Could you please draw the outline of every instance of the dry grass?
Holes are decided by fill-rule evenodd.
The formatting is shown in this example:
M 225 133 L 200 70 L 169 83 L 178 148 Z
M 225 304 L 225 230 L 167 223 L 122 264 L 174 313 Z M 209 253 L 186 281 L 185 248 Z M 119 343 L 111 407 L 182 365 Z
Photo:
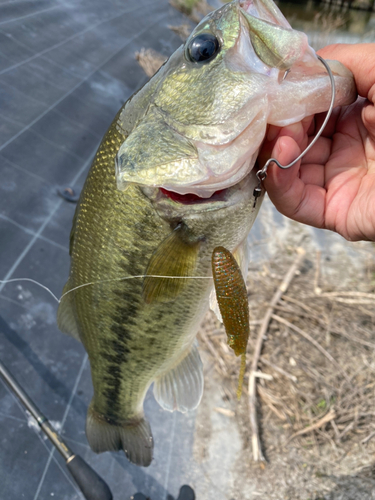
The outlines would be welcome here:
M 215 9 L 205 0 L 170 0 L 170 4 L 175 8 L 189 17 L 193 22 L 197 23 L 210 12 Z
M 181 40 L 185 42 L 189 36 L 192 30 L 192 27 L 187 23 L 183 23 L 183 24 L 176 26 L 170 25 L 169 28 L 170 29 L 175 33 L 180 36 Z
M 152 49 L 148 49 L 142 48 L 140 52 L 136 52 L 135 57 L 147 75 L 147 76 L 152 77 L 156 72 L 162 65 L 166 61 L 166 57 L 156 51 Z
M 319 256 L 313 266 L 307 259 L 299 274 L 295 276 L 287 292 L 273 309 L 273 314 L 265 339 L 258 369 L 269 376 L 258 379 L 258 394 L 260 398 L 260 414 L 264 416 L 260 423 L 263 430 L 272 423 L 281 428 L 286 442 L 294 441 L 292 446 L 314 450 L 318 454 L 320 446 L 331 446 L 340 454 L 346 452 L 348 443 L 359 443 L 366 446 L 375 436 L 375 358 L 375 314 L 371 306 L 375 305 L 374 283 L 354 282 L 352 291 L 334 288 L 319 277 Z M 247 370 L 249 371 L 257 328 L 279 284 L 294 258 L 293 254 L 271 261 L 264 269 L 250 273 L 248 285 L 252 327 L 252 332 L 248 350 Z M 216 369 L 224 379 L 228 398 L 234 399 L 239 367 L 239 361 L 226 344 L 224 330 L 212 314 L 206 320 L 200 335 L 202 345 L 206 347 L 215 362 Z

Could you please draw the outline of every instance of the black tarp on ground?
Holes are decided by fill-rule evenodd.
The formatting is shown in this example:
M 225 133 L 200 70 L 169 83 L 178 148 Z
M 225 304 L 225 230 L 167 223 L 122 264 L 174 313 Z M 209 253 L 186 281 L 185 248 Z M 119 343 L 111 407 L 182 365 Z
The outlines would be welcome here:
M 59 297 L 69 269 L 68 239 L 75 206 L 58 196 L 58 187 L 72 186 L 80 190 L 101 138 L 118 110 L 131 94 L 148 80 L 133 55 L 143 47 L 150 47 L 168 56 L 182 43 L 167 25 L 182 23 L 183 16 L 170 7 L 167 0 L 42 0 L 20 1 L 0 1 L 0 278 L 4 280 L 15 278 L 33 278 L 51 289 Z M 155 500 L 164 499 L 168 493 L 177 497 L 180 486 L 187 481 L 185 459 L 191 456 L 191 434 L 195 415 L 185 416 L 163 412 L 150 395 L 145 403 L 146 414 L 150 417 L 156 442 L 154 462 L 148 470 L 131 465 L 122 453 L 95 455 L 88 447 L 84 432 L 86 410 L 92 394 L 89 366 L 85 352 L 79 343 L 58 332 L 55 319 L 58 304 L 48 292 L 27 281 L 0 285 L 0 358 L 59 431 L 69 446 L 97 470 L 108 483 L 116 499 L 127 499 L 139 491 Z M 83 498 L 65 468 L 63 461 L 4 385 L 0 382 L 0 499 L 29 500 L 77 500 Z M 177 426 L 184 431 L 175 434 Z

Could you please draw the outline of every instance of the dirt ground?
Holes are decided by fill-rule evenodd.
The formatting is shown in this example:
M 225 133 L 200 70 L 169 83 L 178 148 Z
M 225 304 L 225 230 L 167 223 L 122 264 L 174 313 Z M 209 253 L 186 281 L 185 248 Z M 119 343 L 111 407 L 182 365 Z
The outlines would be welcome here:
M 262 449 L 266 459 L 266 463 L 255 463 L 252 459 L 251 432 L 246 376 L 240 403 L 235 400 L 240 361 L 226 345 L 225 332 L 212 312 L 208 315 L 198 338 L 216 372 L 214 379 L 211 371 L 205 382 L 208 390 L 217 384 L 221 385 L 228 418 L 236 421 L 242 437 L 242 451 L 234 469 L 237 474 L 237 499 L 254 498 L 300 500 L 367 500 L 375 498 L 375 333 L 374 329 L 375 279 L 374 247 L 372 243 L 349 243 L 332 233 L 314 231 L 279 217 L 267 199 L 257 223 L 263 228 L 264 238 L 251 242 L 253 256 L 247 281 L 250 308 L 251 330 L 248 348 L 246 373 L 249 374 L 255 342 L 262 321 L 274 294 L 298 255 L 295 249 L 303 247 L 306 253 L 287 290 L 272 311 L 273 315 L 265 336 L 258 369 L 261 378 L 257 378 L 257 411 Z M 263 247 L 269 250 L 258 251 Z

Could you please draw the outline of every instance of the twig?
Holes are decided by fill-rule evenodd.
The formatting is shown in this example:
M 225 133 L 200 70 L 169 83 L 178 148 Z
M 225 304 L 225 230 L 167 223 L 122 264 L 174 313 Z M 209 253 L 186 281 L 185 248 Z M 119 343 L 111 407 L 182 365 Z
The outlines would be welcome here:
M 287 421 L 287 418 L 285 414 L 281 413 L 273 404 L 270 400 L 268 395 L 263 389 L 259 388 L 259 394 L 262 399 L 267 406 L 279 419 L 283 421 Z
M 316 253 L 316 263 L 314 279 L 314 290 L 315 294 L 319 295 L 322 291 L 320 287 L 319 288 L 320 269 L 321 252 L 318 250 Z
M 256 378 L 264 379 L 265 380 L 272 381 L 274 379 L 272 375 L 264 373 L 260 371 L 255 371 L 254 374 Z
M 336 414 L 334 409 L 331 409 L 328 413 L 314 424 L 299 431 L 292 435 L 288 440 L 288 442 L 289 442 L 298 436 L 303 435 L 312 431 L 318 429 L 327 423 L 336 418 Z
M 293 303 L 297 305 L 309 313 L 309 316 L 317 321 L 321 325 L 325 328 L 328 324 L 327 321 L 318 316 L 314 311 L 314 310 L 297 300 L 291 297 L 285 296 L 283 300 Z M 375 344 L 361 339 L 355 336 L 351 332 L 351 335 L 341 330 L 331 328 L 330 331 L 332 334 L 341 336 L 351 341 L 351 342 L 360 344 L 373 349 L 375 348 Z M 293 310 L 294 314 L 303 315 L 303 313 L 299 313 Z
M 360 297 L 375 300 L 375 295 L 374 293 L 370 293 L 355 291 L 339 291 L 337 292 L 325 292 L 321 294 L 321 297 L 336 297 L 340 296 L 349 297 Z
M 272 314 L 271 318 L 287 326 L 294 331 L 299 334 L 315 346 L 329 361 L 337 367 L 344 376 L 349 383 L 349 379 L 347 375 L 340 365 L 336 361 L 321 345 L 306 332 L 305 332 L 299 328 L 283 318 L 274 314 Z
M 313 295 L 310 295 L 305 298 L 310 298 L 314 297 L 319 298 L 328 298 L 334 301 L 342 303 L 351 304 L 366 304 L 373 305 L 375 300 L 375 294 L 355 291 L 347 291 L 349 292 L 342 291 L 337 292 L 325 292 Z M 348 297 L 350 298 L 343 298 Z
M 228 417 L 233 417 L 235 416 L 235 412 L 229 409 L 220 407 L 215 407 L 214 410 L 215 411 L 219 413 Z
M 344 435 L 345 435 L 354 427 L 355 423 L 353 420 L 352 422 L 348 424 L 340 434 L 339 437 L 340 441 L 342 439 Z
M 365 444 L 371 440 L 375 435 L 375 431 L 374 431 L 371 433 L 365 438 L 361 441 L 361 444 Z
M 255 346 L 254 351 L 249 378 L 249 413 L 252 432 L 252 443 L 253 461 L 265 461 L 261 448 L 256 410 L 256 382 L 254 374 L 257 370 L 259 360 L 262 347 L 263 338 L 268 328 L 274 307 L 288 288 L 296 272 L 301 264 L 306 252 L 302 247 L 297 247 L 297 257 L 286 274 L 282 282 L 277 289 L 266 312 L 259 330 Z
M 262 363 L 273 368 L 276 371 L 293 381 L 293 382 L 297 383 L 297 377 L 294 377 L 296 376 L 290 374 L 283 369 L 276 365 L 275 365 L 263 357 L 260 358 L 261 363 Z
M 202 332 L 201 330 L 200 335 L 203 341 L 204 341 L 210 352 L 218 362 L 222 371 L 224 375 L 229 376 L 229 372 L 226 364 L 223 359 L 219 354 L 210 340 L 207 336 L 203 331 Z

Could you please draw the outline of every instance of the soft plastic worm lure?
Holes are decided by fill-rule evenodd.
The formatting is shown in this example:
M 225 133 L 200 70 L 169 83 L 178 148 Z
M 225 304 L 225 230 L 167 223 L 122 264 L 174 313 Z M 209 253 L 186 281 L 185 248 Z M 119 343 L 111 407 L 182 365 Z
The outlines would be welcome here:
M 236 356 L 241 355 L 241 364 L 237 394 L 238 399 L 240 399 L 246 363 L 246 349 L 250 331 L 249 322 L 249 310 L 246 286 L 240 269 L 234 257 L 229 250 L 221 246 L 214 248 L 212 256 L 212 269 L 216 294 L 219 307 L 228 339 L 228 345 L 233 349 Z

